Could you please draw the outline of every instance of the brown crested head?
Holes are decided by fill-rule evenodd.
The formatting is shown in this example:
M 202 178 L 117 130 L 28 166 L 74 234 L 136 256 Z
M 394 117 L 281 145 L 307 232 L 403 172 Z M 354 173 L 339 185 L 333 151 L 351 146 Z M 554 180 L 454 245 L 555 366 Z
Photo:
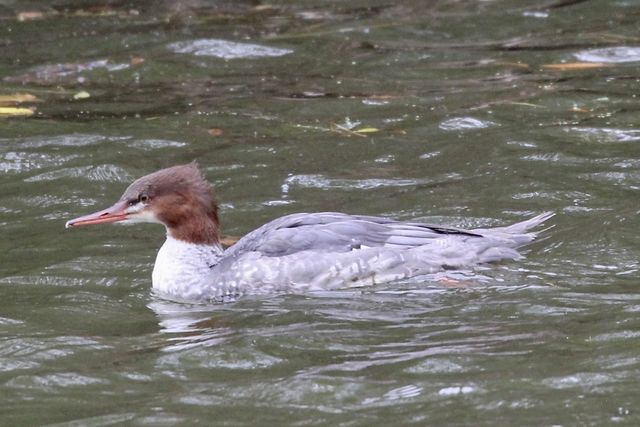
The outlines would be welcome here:
M 162 222 L 167 228 L 169 235 L 175 238 L 193 243 L 215 244 L 219 242 L 219 231 L 218 210 L 211 186 L 205 179 L 195 161 L 188 164 L 166 168 L 142 177 L 132 183 L 123 194 L 120 201 L 132 206 L 139 206 L 138 212 L 132 216 L 134 221 Z

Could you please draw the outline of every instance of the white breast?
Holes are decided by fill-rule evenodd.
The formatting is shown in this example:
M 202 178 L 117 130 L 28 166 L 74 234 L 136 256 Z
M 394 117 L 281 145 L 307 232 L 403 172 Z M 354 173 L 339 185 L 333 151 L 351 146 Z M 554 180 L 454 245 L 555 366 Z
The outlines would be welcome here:
M 200 300 L 203 294 L 211 284 L 212 279 L 210 273 L 211 266 L 217 263 L 223 251 L 219 245 L 192 244 L 169 236 L 158 252 L 152 276 L 153 289 L 168 298 L 179 300 Z

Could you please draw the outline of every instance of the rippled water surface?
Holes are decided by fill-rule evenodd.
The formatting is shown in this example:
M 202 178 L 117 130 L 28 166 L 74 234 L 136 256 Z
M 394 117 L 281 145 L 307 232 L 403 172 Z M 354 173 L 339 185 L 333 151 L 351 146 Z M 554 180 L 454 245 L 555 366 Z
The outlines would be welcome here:
M 637 425 L 640 420 L 639 224 L 640 154 L 638 3 L 622 0 L 525 2 L 513 1 L 384 1 L 106 2 L 0 0 L 0 217 L 0 417 L 5 425 L 459 425 Z M 155 225 L 64 230 L 65 220 L 111 205 L 131 180 L 159 168 L 195 159 L 217 189 L 225 234 L 241 235 L 269 220 L 291 212 L 333 210 L 470 227 L 502 225 L 548 210 L 557 212 L 544 239 L 527 248 L 525 260 L 353 291 L 251 298 L 223 305 L 186 305 L 163 301 L 150 294 L 152 261 L 165 233 Z

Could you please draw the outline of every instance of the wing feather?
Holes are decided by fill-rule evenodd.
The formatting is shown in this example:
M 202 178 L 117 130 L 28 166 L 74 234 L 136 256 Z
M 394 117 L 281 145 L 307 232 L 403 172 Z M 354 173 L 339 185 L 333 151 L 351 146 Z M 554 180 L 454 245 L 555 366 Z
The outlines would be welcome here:
M 311 249 L 321 251 L 346 252 L 363 247 L 382 247 L 411 248 L 424 245 L 444 235 L 454 235 L 470 238 L 483 236 L 479 234 L 464 230 L 418 223 L 400 222 L 385 218 L 351 215 L 329 212 L 308 214 L 292 214 L 270 222 L 248 234 L 227 250 L 227 256 L 244 252 L 259 252 L 266 256 L 283 256 Z

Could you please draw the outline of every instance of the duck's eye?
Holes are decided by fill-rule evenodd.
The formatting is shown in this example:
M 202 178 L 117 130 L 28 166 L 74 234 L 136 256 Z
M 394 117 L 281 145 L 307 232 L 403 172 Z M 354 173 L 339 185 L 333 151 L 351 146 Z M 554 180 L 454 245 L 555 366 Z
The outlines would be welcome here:
M 138 201 L 142 203 L 147 203 L 149 199 L 149 196 L 145 193 L 141 193 L 138 198 Z

